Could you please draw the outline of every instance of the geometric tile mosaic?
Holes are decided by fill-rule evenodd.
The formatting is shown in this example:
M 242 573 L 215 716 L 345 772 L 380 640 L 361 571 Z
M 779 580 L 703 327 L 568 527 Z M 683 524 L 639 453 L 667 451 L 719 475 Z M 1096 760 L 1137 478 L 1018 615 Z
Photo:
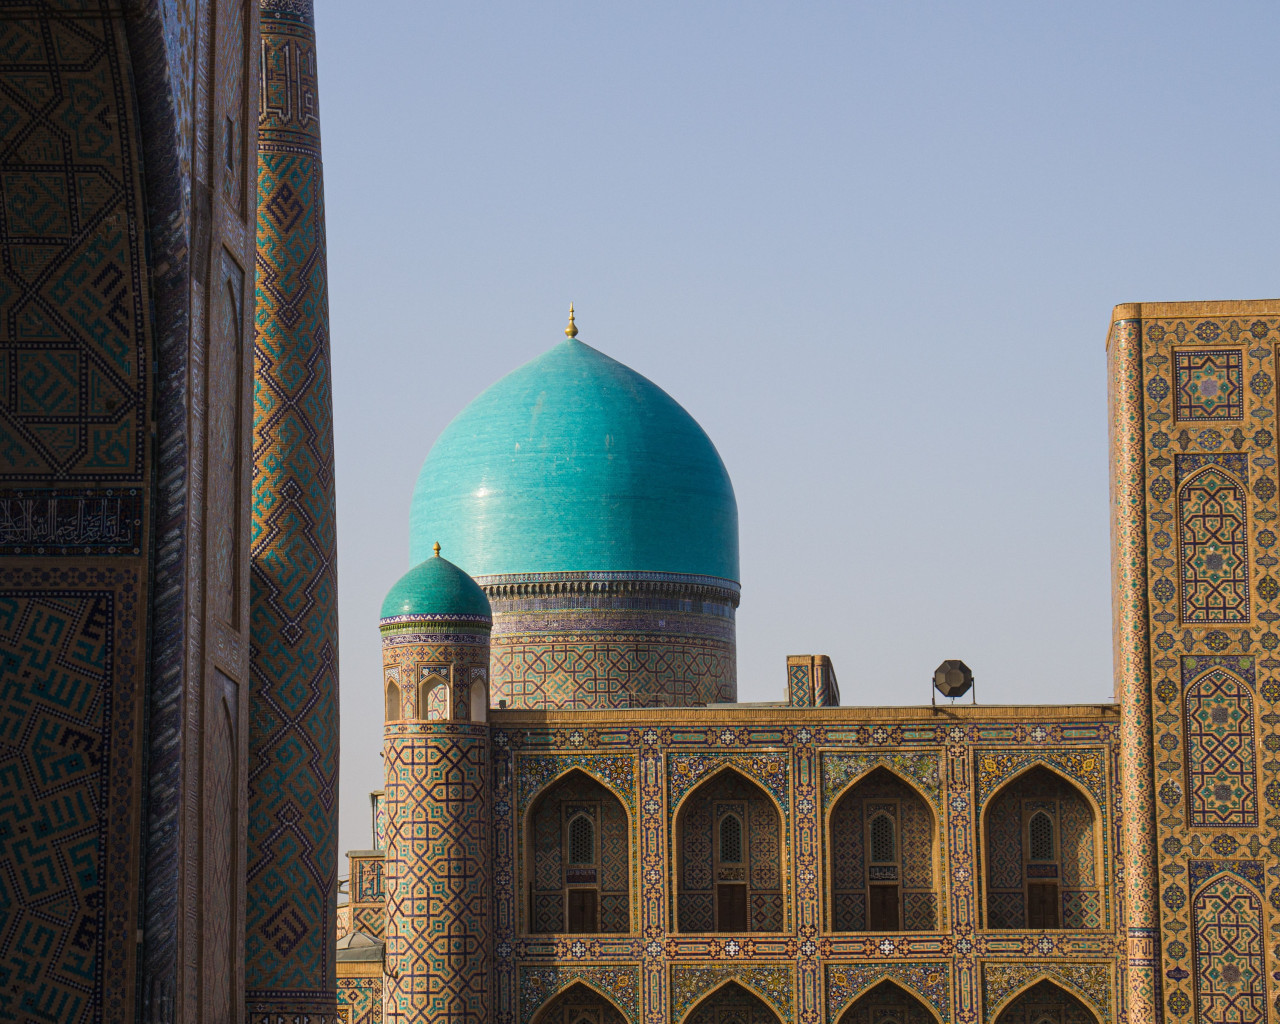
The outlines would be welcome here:
M 1250 578 L 1244 491 L 1241 478 L 1215 465 L 1208 465 L 1181 483 L 1178 493 L 1179 556 L 1181 565 L 1182 621 L 1188 623 L 1244 623 L 1250 620 Z M 1178 455 L 1179 465 L 1189 457 Z M 1203 463 L 1205 457 L 1192 457 Z
M 1189 685 L 1186 692 L 1187 773 L 1191 825 L 1199 827 L 1236 827 L 1256 825 L 1258 819 L 1255 729 L 1252 694 L 1245 684 L 1223 668 L 1213 668 Z
M 1243 352 L 1237 349 L 1223 350 L 1183 350 L 1175 353 L 1175 371 L 1176 417 L 1177 421 L 1211 421 L 1240 420 L 1244 416 Z

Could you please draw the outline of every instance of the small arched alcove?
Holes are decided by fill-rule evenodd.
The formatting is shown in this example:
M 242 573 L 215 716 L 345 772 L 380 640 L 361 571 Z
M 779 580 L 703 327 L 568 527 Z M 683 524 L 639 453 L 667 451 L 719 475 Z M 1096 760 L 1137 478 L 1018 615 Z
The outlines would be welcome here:
M 449 684 L 444 675 L 433 672 L 424 676 L 419 682 L 416 713 L 419 718 L 432 721 L 441 721 L 449 719 Z
M 784 918 L 782 882 L 781 817 L 776 804 L 759 785 L 730 767 L 710 777 L 685 797 L 676 816 L 675 846 L 677 854 L 678 891 L 676 904 L 677 932 L 765 932 L 782 930 Z
M 938 911 L 935 816 L 929 804 L 914 787 L 883 767 L 877 767 L 844 792 L 833 806 L 828 821 L 829 876 L 832 880 L 829 910 L 832 931 L 928 931 L 938 928 Z
M 1043 766 L 1036 766 L 1006 783 L 989 801 L 984 812 L 984 860 L 986 867 L 986 927 L 994 929 L 1082 929 L 1103 927 L 1098 819 L 1092 802 L 1073 782 Z
M 996 1024 L 1100 1024 L 1098 1017 L 1076 996 L 1048 980 L 1042 980 L 1028 988 L 1010 1002 L 996 1017 Z
M 530 808 L 526 832 L 526 873 L 529 896 L 529 931 L 537 933 L 624 933 L 630 931 L 630 822 L 624 805 L 608 787 L 581 770 L 573 769 L 548 786 Z
M 474 722 L 487 722 L 487 714 L 489 707 L 488 682 L 488 674 L 487 669 L 480 667 L 473 667 L 471 671 L 470 687 L 468 696 L 469 704 L 469 719 Z
M 698 1003 L 684 1018 L 682 1024 L 780 1024 L 778 1016 L 768 1004 L 744 987 L 732 981 L 715 989 Z
M 940 1024 L 937 1015 L 917 997 L 892 981 L 886 980 L 874 986 L 853 1002 L 839 1018 L 839 1024 Z
M 613 1002 L 596 990 L 579 981 L 555 996 L 535 1014 L 532 1024 L 627 1024 L 626 1018 Z
M 385 721 L 399 721 L 402 715 L 401 700 L 401 691 L 395 680 L 391 679 L 386 682 L 385 697 Z

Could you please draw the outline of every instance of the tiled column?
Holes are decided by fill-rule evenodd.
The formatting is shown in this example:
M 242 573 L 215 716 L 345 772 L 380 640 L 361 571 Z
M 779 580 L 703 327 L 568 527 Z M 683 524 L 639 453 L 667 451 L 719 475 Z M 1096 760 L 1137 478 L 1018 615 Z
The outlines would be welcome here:
M 251 690 L 246 938 L 246 995 L 251 1021 L 330 1022 L 336 1013 L 334 947 L 337 864 L 338 658 L 335 503 L 324 215 L 316 82 L 316 52 L 311 0 L 261 0 L 262 75 L 259 116 L 251 569 Z

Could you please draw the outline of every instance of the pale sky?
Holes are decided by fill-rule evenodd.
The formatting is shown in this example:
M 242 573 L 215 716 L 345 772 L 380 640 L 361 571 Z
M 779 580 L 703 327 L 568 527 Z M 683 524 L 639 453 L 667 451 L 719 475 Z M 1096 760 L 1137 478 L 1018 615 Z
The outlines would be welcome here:
M 975 670 L 979 702 L 1099 702 L 1111 695 L 1104 341 L 1113 304 L 1127 301 L 1273 297 L 1276 293 L 1278 79 L 1273 67 L 1280 8 L 1262 3 L 607 3 L 317 2 L 337 445 L 342 715 L 341 850 L 369 847 L 367 791 L 381 786 L 378 610 L 384 593 L 407 568 L 409 499 L 421 463 L 442 427 L 488 384 L 561 340 L 568 302 L 576 303 L 581 338 L 650 377 L 689 409 L 715 441 L 735 484 L 741 524 L 742 602 L 738 617 L 739 699 L 781 699 L 786 654 L 831 654 L 846 704 L 927 703 L 931 670 L 944 658 L 961 657 Z

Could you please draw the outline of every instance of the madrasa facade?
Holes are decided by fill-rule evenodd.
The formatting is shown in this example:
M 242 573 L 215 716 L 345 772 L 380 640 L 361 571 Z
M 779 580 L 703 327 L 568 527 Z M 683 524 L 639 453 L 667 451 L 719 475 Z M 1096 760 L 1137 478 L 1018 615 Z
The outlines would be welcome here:
M 823 654 L 797 654 L 778 666 L 778 702 L 737 704 L 735 617 L 740 598 L 736 499 L 713 441 L 662 388 L 579 339 L 571 314 L 566 340 L 485 390 L 448 426 L 425 457 L 409 516 L 411 567 L 381 606 L 384 789 L 371 795 L 371 847 L 349 853 L 349 900 L 338 909 L 338 1005 L 348 1021 L 495 1021 L 508 1024 L 919 1024 L 950 1021 L 1043 1024 L 1143 1021 L 1264 1022 L 1280 998 L 1280 683 L 1274 387 L 1280 303 L 1120 305 L 1107 336 L 1112 477 L 1115 702 L 997 707 L 944 701 L 917 707 L 842 707 L 834 664 Z M 940 689 L 969 685 L 968 668 L 952 663 Z
M 1115 701 L 1105 705 L 842 707 L 830 659 L 800 654 L 777 666 L 779 703 L 736 705 L 735 617 L 740 595 L 734 493 L 715 448 L 691 417 L 656 386 L 572 336 L 474 401 L 428 455 L 410 516 L 413 562 L 382 607 L 383 675 L 355 684 L 385 708 L 385 788 L 374 796 L 369 848 L 349 854 L 349 896 L 339 907 L 337 527 L 318 49 L 312 0 L 6 2 L 0 68 L 0 1020 L 31 1024 L 364 1024 L 429 1021 L 453 1024 L 907 1024 L 917 1022 L 1250 1024 L 1280 1015 L 1280 666 L 1276 387 L 1280 300 L 1122 305 L 1108 332 Z

